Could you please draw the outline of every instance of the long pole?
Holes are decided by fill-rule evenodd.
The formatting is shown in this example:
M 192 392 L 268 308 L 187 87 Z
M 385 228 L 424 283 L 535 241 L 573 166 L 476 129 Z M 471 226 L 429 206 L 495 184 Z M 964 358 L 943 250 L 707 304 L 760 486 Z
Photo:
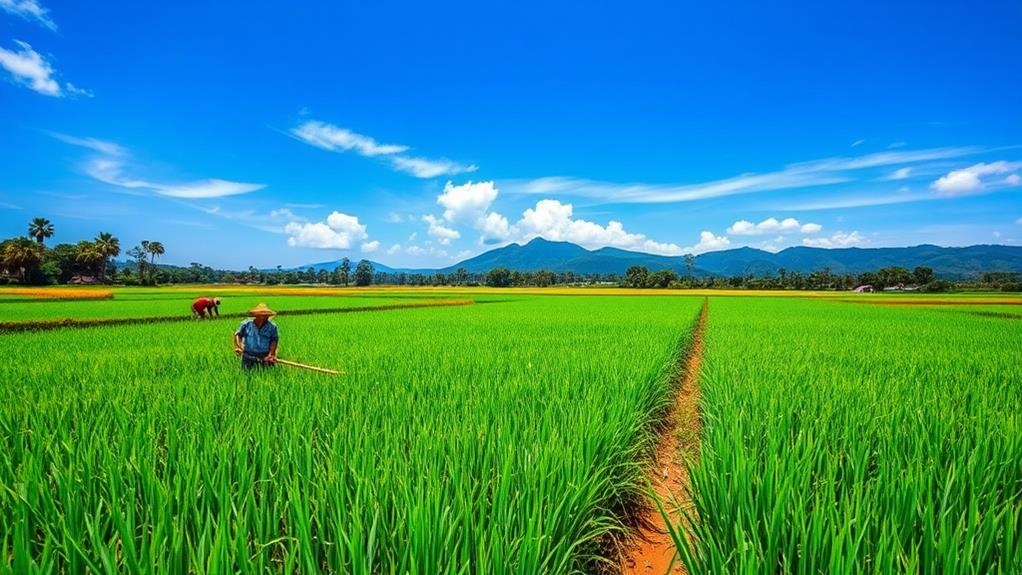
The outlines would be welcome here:
M 341 372 L 325 368 L 304 364 L 288 360 L 285 360 L 277 358 L 276 363 L 309 370 L 332 375 L 341 375 Z M 247 358 L 252 359 L 261 363 L 266 363 L 264 359 L 248 354 L 241 354 Z
M 340 375 L 341 372 L 325 368 L 314 366 L 304 364 L 292 361 L 280 359 L 278 358 L 276 362 L 282 364 L 290 366 L 309 370 L 334 375 Z

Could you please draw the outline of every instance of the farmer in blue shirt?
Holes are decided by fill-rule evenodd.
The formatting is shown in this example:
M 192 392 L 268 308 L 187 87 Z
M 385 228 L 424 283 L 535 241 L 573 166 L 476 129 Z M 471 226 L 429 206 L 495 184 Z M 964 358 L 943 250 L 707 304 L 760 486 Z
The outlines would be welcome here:
M 273 366 L 277 360 L 277 350 L 279 337 L 277 326 L 268 319 L 277 313 L 267 307 L 264 303 L 260 304 L 248 312 L 252 319 L 244 321 L 235 333 L 235 353 L 242 357 L 242 368 L 249 369 L 257 365 L 264 366 Z

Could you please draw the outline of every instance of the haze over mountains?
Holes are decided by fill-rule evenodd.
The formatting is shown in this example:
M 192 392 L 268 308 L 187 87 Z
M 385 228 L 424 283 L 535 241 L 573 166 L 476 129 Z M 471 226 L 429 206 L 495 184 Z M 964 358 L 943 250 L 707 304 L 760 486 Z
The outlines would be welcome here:
M 775 253 L 748 247 L 710 252 L 695 256 L 694 276 L 775 275 L 779 269 L 807 273 L 825 268 L 836 274 L 855 274 L 898 265 L 910 269 L 918 266 L 932 267 L 937 276 L 946 279 L 968 279 L 990 271 L 1022 272 L 1022 246 L 980 245 L 965 247 L 943 247 L 932 245 L 921 245 L 910 247 L 880 248 L 838 248 L 790 247 Z M 622 274 L 633 265 L 645 266 L 650 270 L 671 269 L 680 274 L 688 273 L 684 256 L 663 256 L 608 247 L 590 250 L 575 244 L 536 238 L 524 245 L 512 244 L 491 250 L 453 265 L 437 269 L 417 269 L 393 268 L 373 261 L 375 270 L 390 273 L 450 273 L 462 268 L 471 273 L 482 273 L 498 267 L 521 271 L 547 270 L 557 272 L 571 271 L 581 274 Z M 299 267 L 332 270 L 340 263 L 335 260 Z

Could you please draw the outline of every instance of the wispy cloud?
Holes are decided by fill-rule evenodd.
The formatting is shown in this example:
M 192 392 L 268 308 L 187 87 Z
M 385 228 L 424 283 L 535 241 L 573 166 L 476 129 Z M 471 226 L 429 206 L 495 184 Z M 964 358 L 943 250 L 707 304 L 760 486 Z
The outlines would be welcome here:
M 419 178 L 430 178 L 447 175 L 454 175 L 473 172 L 477 170 L 478 166 L 462 164 L 445 159 L 434 160 L 422 158 L 394 156 L 390 159 L 394 168 Z
M 407 151 L 409 147 L 401 145 L 379 144 L 373 138 L 356 133 L 347 129 L 335 126 L 318 121 L 307 121 L 292 129 L 290 133 L 297 138 L 311 145 L 330 151 L 354 151 L 359 154 L 368 157 L 395 154 Z
M 356 133 L 351 130 L 316 120 L 308 120 L 289 130 L 290 135 L 301 141 L 324 150 L 341 153 L 350 151 L 365 157 L 384 159 L 393 169 L 424 179 L 447 175 L 454 175 L 476 171 L 478 166 L 459 163 L 445 158 L 433 159 L 400 155 L 409 150 L 408 146 L 396 144 L 381 144 L 371 137 Z
M 863 144 L 867 140 L 863 139 L 858 139 L 851 143 L 850 147 L 857 147 Z
M 0 201 L 0 209 L 15 210 L 20 210 L 24 209 L 21 206 L 3 201 Z
M 34 21 L 53 31 L 57 31 L 57 26 L 53 20 L 49 17 L 49 10 L 44 7 L 36 0 L 0 0 L 0 9 L 12 14 L 19 16 L 27 20 Z
M 980 148 L 959 147 L 908 151 L 889 151 L 854 157 L 835 157 L 787 165 L 783 170 L 759 174 L 745 174 L 729 178 L 693 184 L 654 184 L 634 183 L 622 184 L 567 177 L 547 177 L 529 180 L 513 180 L 502 182 L 502 186 L 510 193 L 527 194 L 562 194 L 599 199 L 609 203 L 669 203 L 699 200 L 739 194 L 822 186 L 850 182 L 856 179 L 856 171 L 893 165 L 914 163 L 959 157 L 982 152 Z
M 173 198 L 190 199 L 206 199 L 245 194 L 265 188 L 265 184 L 246 183 L 214 178 L 178 183 L 158 182 L 147 179 L 129 176 L 128 152 L 122 147 L 113 143 L 93 138 L 81 138 L 53 132 L 52 137 L 69 144 L 86 148 L 99 154 L 88 159 L 84 166 L 85 173 L 97 181 L 138 193 L 146 191 Z

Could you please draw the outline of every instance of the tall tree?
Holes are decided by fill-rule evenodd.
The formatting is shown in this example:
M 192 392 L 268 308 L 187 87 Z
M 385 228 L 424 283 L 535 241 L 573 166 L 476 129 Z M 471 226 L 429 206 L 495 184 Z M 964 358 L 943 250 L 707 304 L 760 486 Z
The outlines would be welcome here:
M 0 261 L 8 272 L 16 271 L 21 283 L 25 283 L 29 271 L 33 269 L 41 263 L 43 258 L 43 248 L 40 242 L 33 242 L 29 237 L 20 237 L 4 242 L 2 253 L 0 253 Z
M 105 281 L 107 268 L 109 259 L 119 255 L 121 250 L 118 238 L 107 232 L 100 232 L 93 242 L 103 255 L 102 262 L 100 268 L 100 277 L 101 281 Z
M 82 240 L 76 246 L 76 262 L 82 271 L 93 276 L 99 276 L 99 271 L 103 262 L 106 257 L 100 246 L 96 243 Z
M 687 276 L 690 280 L 693 276 L 695 261 L 695 257 L 691 254 L 685 254 L 684 259 L 686 268 Z
M 33 219 L 28 228 L 28 235 L 36 240 L 38 244 L 43 245 L 45 239 L 53 236 L 54 232 L 54 228 L 52 224 L 48 219 L 39 217 Z
M 341 262 L 340 269 L 340 277 L 342 282 L 345 287 L 347 287 L 350 279 L 351 265 L 350 258 L 344 257 Z
M 373 279 L 374 273 L 374 269 L 371 263 L 367 260 L 363 259 L 357 264 L 354 276 L 355 284 L 362 287 L 370 285 Z
M 157 269 L 156 264 L 156 260 L 165 253 L 165 249 L 161 242 L 155 241 L 151 242 L 147 241 L 142 241 L 143 246 L 150 256 L 149 269 L 149 281 L 152 285 L 156 283 L 156 273 Z

